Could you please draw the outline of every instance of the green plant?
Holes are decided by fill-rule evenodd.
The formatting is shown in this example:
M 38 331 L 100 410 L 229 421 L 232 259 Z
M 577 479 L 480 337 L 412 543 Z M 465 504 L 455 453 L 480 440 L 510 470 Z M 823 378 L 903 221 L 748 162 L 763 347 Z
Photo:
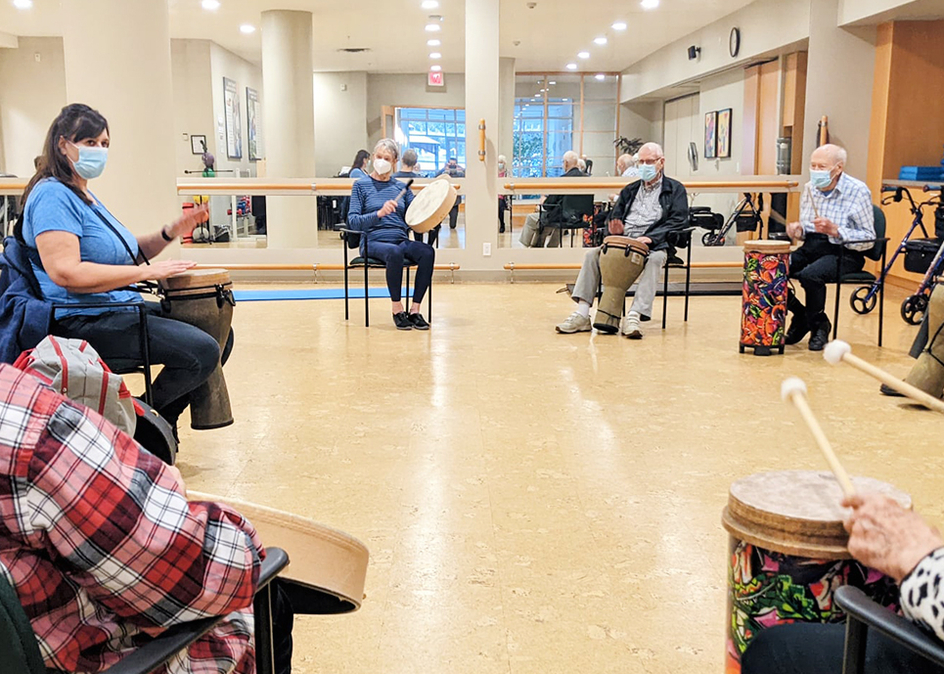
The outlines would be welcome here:
M 621 136 L 620 136 L 614 141 L 614 145 L 618 150 L 620 154 L 628 154 L 632 155 L 639 151 L 644 143 L 641 138 L 635 138 L 631 139 Z

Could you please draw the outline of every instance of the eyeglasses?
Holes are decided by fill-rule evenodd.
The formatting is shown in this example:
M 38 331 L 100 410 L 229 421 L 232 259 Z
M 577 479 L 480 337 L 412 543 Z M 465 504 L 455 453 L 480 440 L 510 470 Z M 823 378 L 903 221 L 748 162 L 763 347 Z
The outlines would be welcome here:
M 650 165 L 654 165 L 663 159 L 663 157 L 659 157 L 657 158 L 648 160 L 640 159 L 639 159 L 637 163 L 640 164 Z

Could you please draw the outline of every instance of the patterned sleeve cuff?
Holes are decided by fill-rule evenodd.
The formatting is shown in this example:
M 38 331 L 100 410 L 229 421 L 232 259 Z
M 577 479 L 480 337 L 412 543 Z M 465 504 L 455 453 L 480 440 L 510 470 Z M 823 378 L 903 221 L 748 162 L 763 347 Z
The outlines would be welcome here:
M 941 584 L 944 577 L 944 548 L 939 548 L 921 560 L 913 570 L 901 582 L 901 599 L 903 611 L 908 618 L 930 630 L 940 639 L 944 640 L 944 589 Z

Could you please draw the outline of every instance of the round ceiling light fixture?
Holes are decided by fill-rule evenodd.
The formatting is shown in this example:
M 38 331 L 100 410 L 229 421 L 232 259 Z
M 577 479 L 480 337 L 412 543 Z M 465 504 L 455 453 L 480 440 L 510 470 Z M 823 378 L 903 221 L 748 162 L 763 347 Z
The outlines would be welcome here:
M 421 4 L 421 8 L 425 10 L 435 9 L 439 7 L 439 2 L 436 0 L 424 0 Z
M 605 80 L 605 75 L 601 73 L 595 75 L 595 79 L 599 81 L 601 81 Z
M 569 63 L 565 66 L 567 70 L 576 70 L 578 66 L 577 65 L 576 63 Z
M 434 72 L 438 72 L 442 71 L 442 66 L 440 65 L 432 65 L 430 69 L 430 70 Z
M 660 3 L 660 0 L 641 0 L 640 6 L 644 9 L 654 9 L 658 7 Z
M 201 4 L 203 9 L 210 11 L 218 10 L 221 4 L 219 0 L 202 0 Z
M 601 36 L 594 39 L 594 43 L 600 46 L 606 45 L 608 41 L 606 37 L 602 36 Z
M 441 45 L 441 40 L 437 39 L 431 39 L 427 41 L 427 45 L 431 47 L 437 47 Z
M 254 33 L 256 30 L 255 26 L 248 24 L 242 24 L 239 29 L 244 34 L 248 35 Z
M 613 29 L 619 31 L 623 31 L 627 30 L 627 25 L 625 22 L 619 21 L 621 22 L 615 22 L 612 26 Z
M 590 57 L 590 53 L 585 51 L 582 51 L 577 54 L 578 58 L 583 59 L 587 59 Z
M 441 30 L 441 26 L 437 23 L 430 23 L 425 26 L 425 32 L 438 32 Z

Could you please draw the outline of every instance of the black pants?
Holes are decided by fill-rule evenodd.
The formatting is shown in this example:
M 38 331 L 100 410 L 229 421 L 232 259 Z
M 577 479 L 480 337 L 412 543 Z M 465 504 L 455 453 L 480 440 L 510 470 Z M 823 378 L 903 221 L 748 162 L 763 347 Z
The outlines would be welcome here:
M 796 623 L 776 627 L 762 631 L 748 648 L 742 659 L 742 674 L 841 674 L 845 629 L 844 625 L 829 625 Z M 865 672 L 869 674 L 943 674 L 944 669 L 935 666 L 904 648 L 894 641 L 874 631 L 870 631 L 868 635 Z
M 276 578 L 272 582 L 274 590 L 272 594 L 272 629 L 274 664 L 274 674 L 290 674 L 293 649 L 292 631 L 294 624 L 294 613 L 289 595 L 280 580 Z
M 370 243 L 368 251 L 371 258 L 381 259 L 385 264 L 387 285 L 392 302 L 400 302 L 403 276 L 403 265 L 405 260 L 415 263 L 417 267 L 413 296 L 413 302 L 421 303 L 431 283 L 435 259 L 435 249 L 429 245 L 415 241 L 406 240 L 397 244 L 378 242 Z
M 790 256 L 790 277 L 798 280 L 805 292 L 806 300 L 806 315 L 812 317 L 824 312 L 826 299 L 826 285 L 837 281 L 837 270 L 841 253 L 842 255 L 842 268 L 840 272 L 843 275 L 859 271 L 864 267 L 864 255 L 860 252 L 847 249 L 842 251 L 841 246 L 830 243 L 826 235 L 808 234 L 805 243 Z
M 504 198 L 499 198 L 498 203 L 498 217 L 500 229 L 503 232 L 505 228 L 505 212 L 507 208 L 506 201 Z
M 453 207 L 449 212 L 449 217 L 450 229 L 456 229 L 460 203 L 461 203 L 461 197 L 457 197 L 457 198 Z
M 147 302 L 147 313 L 148 340 L 150 363 L 165 366 L 153 383 L 153 406 L 171 425 L 175 425 L 179 416 L 190 403 L 190 393 L 208 378 L 221 358 L 219 345 L 209 334 L 189 324 L 164 316 L 159 303 Z M 140 352 L 139 315 L 138 311 L 118 311 L 97 315 L 81 315 L 64 317 L 57 320 L 55 331 L 60 336 L 88 341 L 113 371 L 126 372 L 143 365 L 143 358 Z M 232 330 L 222 354 L 222 363 L 226 362 L 233 345 Z

